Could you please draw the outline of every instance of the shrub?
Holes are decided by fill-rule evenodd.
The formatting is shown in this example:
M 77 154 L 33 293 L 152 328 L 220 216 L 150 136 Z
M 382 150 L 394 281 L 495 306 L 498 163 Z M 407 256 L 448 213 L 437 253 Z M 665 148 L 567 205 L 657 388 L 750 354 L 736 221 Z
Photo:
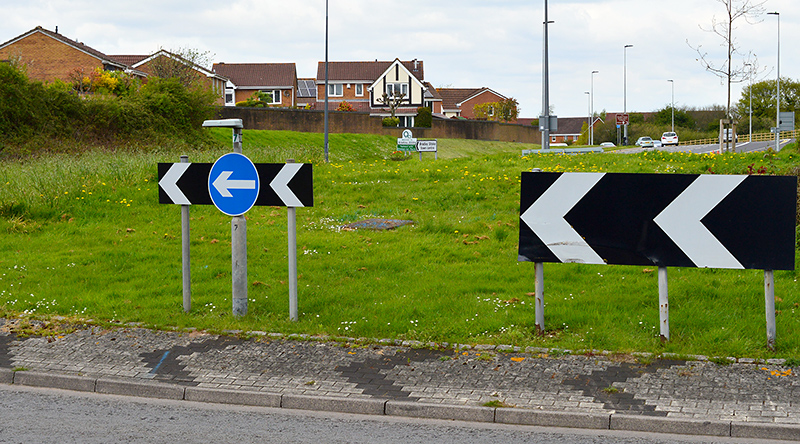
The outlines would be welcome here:
M 399 118 L 395 117 L 384 117 L 382 121 L 382 125 L 385 127 L 398 127 L 400 122 Z
M 346 101 L 342 101 L 337 108 L 336 111 L 352 112 L 356 111 L 354 107 L 348 102 Z
M 421 107 L 417 109 L 418 113 L 415 120 L 415 126 L 420 127 L 430 128 L 432 125 L 432 113 L 430 107 Z

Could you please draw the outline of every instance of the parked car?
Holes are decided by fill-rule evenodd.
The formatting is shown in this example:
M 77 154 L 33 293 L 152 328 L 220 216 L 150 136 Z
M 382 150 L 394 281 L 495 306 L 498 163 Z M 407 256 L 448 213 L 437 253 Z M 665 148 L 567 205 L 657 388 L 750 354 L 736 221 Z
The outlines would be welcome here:
M 644 148 L 652 148 L 654 147 L 654 143 L 651 137 L 647 136 L 642 136 L 644 137 L 639 137 L 635 145 Z
M 604 142 L 600 144 L 601 147 L 605 147 L 606 148 L 611 147 L 615 147 L 614 143 L 610 142 Z
M 654 147 L 657 148 L 662 147 L 663 145 L 661 141 L 661 140 L 656 139 L 658 140 L 654 140 Z
M 677 146 L 678 144 L 678 135 L 674 132 L 664 132 L 661 137 L 662 146 L 673 145 Z
M 723 130 L 723 142 L 731 142 L 732 140 L 732 136 L 733 132 L 731 128 L 727 128 Z M 738 134 L 736 134 L 735 136 L 735 140 L 738 144 Z

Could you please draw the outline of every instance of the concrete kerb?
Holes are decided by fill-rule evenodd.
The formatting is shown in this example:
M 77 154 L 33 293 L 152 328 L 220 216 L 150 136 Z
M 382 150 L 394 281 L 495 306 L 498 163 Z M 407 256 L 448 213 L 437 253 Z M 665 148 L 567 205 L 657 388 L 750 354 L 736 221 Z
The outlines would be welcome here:
M 14 375 L 15 371 L 8 369 L 4 369 L 0 368 L 0 383 L 5 384 L 11 384 L 13 383 Z
M 86 392 L 94 392 L 96 389 L 96 379 L 74 375 L 62 375 L 29 371 L 15 371 L 13 378 L 14 384 L 30 386 L 53 388 Z
M 665 433 L 689 435 L 718 436 L 731 436 L 731 422 L 715 421 L 709 421 L 642 416 L 623 414 L 612 414 L 610 422 L 610 430 L 616 430 L 635 431 L 659 433 Z
M 280 406 L 281 408 L 344 413 L 364 414 L 373 415 L 384 415 L 386 400 L 382 399 L 332 397 L 283 394 Z
M 540 426 L 573 428 L 600 429 L 609 430 L 612 414 L 595 414 L 549 411 L 534 410 L 514 408 L 497 408 L 495 415 L 495 422 L 507 424 Z
M 379 399 L 324 397 L 191 387 L 185 387 L 174 384 L 114 379 L 94 379 L 80 376 L 0 369 L 0 383 L 81 391 L 93 391 L 97 393 L 202 402 L 347 413 L 396 416 L 537 426 L 649 432 L 709 436 L 722 436 L 800 441 L 800 425 L 765 424 L 677 419 L 614 413 L 604 414 L 578 413 L 507 408 L 429 404 Z
M 476 422 L 495 422 L 495 414 L 496 408 L 475 406 L 460 406 L 418 403 L 397 401 L 388 401 L 386 404 L 385 415 L 423 418 L 453 420 Z
M 115 379 L 101 379 L 96 380 L 96 393 L 153 398 L 180 400 L 184 400 L 185 396 L 185 387 L 176 385 L 147 382 L 132 381 Z
M 280 408 L 282 395 L 278 393 L 269 393 L 253 391 L 230 390 L 213 388 L 190 387 L 186 387 L 184 395 L 186 401 L 240 405 L 266 407 Z

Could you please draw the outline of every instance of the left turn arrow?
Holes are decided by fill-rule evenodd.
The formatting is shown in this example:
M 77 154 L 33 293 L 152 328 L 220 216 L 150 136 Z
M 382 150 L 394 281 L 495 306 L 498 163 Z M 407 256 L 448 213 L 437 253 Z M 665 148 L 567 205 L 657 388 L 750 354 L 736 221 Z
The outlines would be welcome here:
M 159 185 L 162 189 L 175 204 L 184 205 L 192 205 L 189 200 L 178 186 L 177 183 L 189 167 L 190 167 L 191 163 L 174 163 L 169 169 L 159 182 Z

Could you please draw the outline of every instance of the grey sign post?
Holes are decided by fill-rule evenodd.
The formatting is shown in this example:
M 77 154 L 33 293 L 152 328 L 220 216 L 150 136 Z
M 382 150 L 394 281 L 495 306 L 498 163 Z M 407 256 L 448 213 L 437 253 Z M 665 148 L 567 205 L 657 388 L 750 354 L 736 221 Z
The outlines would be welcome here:
M 235 317 L 247 315 L 247 252 L 246 229 L 246 218 L 241 214 L 232 217 L 231 223 L 232 245 L 232 312 Z M 231 128 L 233 132 L 233 153 L 242 154 L 242 119 L 225 119 L 223 120 L 205 120 L 202 127 L 222 127 Z
M 188 313 L 191 309 L 191 277 L 190 254 L 190 204 L 186 202 L 181 205 L 182 246 L 182 270 L 183 292 L 183 306 L 184 312 Z M 184 164 L 188 164 L 188 156 L 183 154 L 180 158 L 180 162 Z

